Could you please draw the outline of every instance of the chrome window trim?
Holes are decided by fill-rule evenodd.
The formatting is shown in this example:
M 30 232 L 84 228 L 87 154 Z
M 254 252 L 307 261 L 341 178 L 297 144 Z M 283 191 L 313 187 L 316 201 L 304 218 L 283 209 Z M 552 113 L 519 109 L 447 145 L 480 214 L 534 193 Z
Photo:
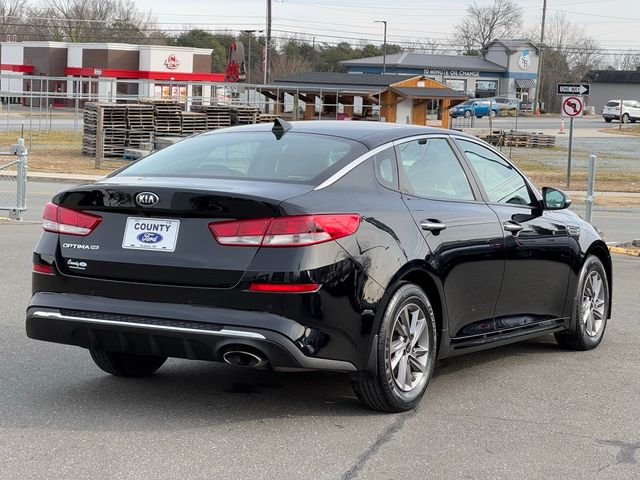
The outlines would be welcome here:
M 106 320 L 64 315 L 56 312 L 44 311 L 36 311 L 31 315 L 42 318 L 52 318 L 62 320 L 77 321 L 105 325 L 141 328 L 164 331 L 195 333 L 209 335 L 256 339 L 263 340 L 267 338 L 256 332 L 243 331 L 224 328 L 220 330 L 205 330 L 190 328 L 154 325 L 131 322 L 124 322 L 113 320 Z

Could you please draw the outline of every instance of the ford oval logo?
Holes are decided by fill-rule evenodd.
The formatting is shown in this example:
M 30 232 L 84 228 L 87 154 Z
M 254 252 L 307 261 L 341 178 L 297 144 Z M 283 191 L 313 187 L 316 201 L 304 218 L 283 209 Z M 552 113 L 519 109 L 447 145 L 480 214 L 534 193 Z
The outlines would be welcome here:
M 163 240 L 163 236 L 157 233 L 151 232 L 145 232 L 138 235 L 137 239 L 141 242 L 149 244 L 156 244 L 162 241 Z
M 143 206 L 148 206 L 155 205 L 159 200 L 159 196 L 152 192 L 141 192 L 136 195 L 135 200 L 138 205 Z

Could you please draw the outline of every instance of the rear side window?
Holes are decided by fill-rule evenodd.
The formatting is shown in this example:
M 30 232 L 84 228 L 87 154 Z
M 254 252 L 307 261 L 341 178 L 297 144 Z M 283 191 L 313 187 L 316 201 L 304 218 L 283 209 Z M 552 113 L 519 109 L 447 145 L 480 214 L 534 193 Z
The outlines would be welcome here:
M 207 134 L 187 139 L 142 159 L 121 172 L 119 176 L 169 176 L 244 179 L 307 183 L 319 183 L 356 158 L 369 151 L 365 146 L 357 142 L 338 137 L 288 132 L 278 140 L 272 132 L 223 132 L 212 134 Z
M 398 152 L 399 162 L 413 193 L 418 196 L 436 199 L 461 200 L 475 200 L 474 196 L 464 171 L 457 158 L 446 139 L 440 138 L 409 141 L 398 146 Z

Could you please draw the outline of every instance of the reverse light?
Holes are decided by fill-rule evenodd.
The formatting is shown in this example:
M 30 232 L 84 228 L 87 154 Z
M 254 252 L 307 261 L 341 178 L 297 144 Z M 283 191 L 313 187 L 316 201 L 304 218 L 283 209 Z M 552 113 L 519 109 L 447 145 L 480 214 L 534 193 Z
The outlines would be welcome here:
M 289 284 L 269 283 L 252 283 L 249 287 L 249 291 L 255 292 L 278 293 L 308 293 L 317 291 L 320 287 L 320 284 L 312 283 Z
M 356 233 L 360 223 L 360 216 L 356 214 L 317 214 L 315 215 L 291 216 L 261 219 L 215 222 L 209 224 L 209 228 L 215 239 L 222 245 L 275 247 L 309 246 L 341 238 Z
M 67 234 L 81 236 L 85 236 L 91 233 L 101 221 L 102 217 L 95 215 L 77 211 L 56 205 L 56 204 L 49 202 L 44 207 L 42 219 L 42 226 L 44 230 L 49 232 Z
M 50 265 L 33 263 L 33 272 L 38 273 L 50 275 L 53 275 L 54 273 L 53 267 Z

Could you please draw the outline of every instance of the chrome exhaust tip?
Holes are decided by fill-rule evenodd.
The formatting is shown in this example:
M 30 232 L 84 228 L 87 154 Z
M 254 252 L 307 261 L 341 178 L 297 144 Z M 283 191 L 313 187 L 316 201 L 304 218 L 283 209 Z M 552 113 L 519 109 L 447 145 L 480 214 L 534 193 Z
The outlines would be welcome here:
M 265 366 L 267 363 L 266 359 L 256 354 L 250 352 L 237 350 L 229 350 L 223 354 L 223 360 L 227 363 L 238 366 L 258 368 Z

